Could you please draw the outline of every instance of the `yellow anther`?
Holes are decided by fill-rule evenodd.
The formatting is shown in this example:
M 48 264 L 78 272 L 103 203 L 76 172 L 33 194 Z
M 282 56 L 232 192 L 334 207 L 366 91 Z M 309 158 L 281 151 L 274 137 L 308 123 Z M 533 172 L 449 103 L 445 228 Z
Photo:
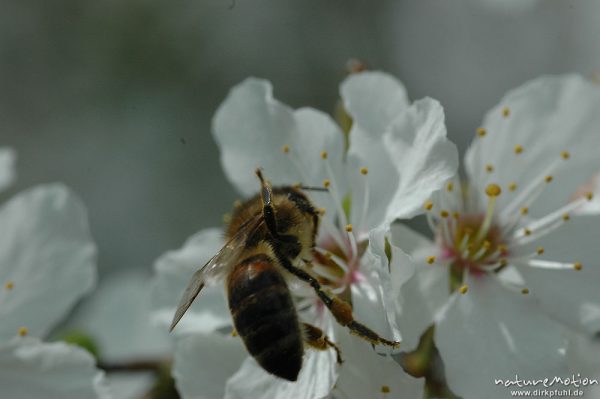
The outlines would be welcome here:
M 18 335 L 22 337 L 26 336 L 28 334 L 28 330 L 27 327 L 20 327 L 18 330 Z
M 348 232 L 349 233 L 353 231 L 353 227 L 352 224 L 347 224 L 345 227 L 346 232 Z
M 436 257 L 434 256 L 430 256 L 426 258 L 427 263 L 431 265 L 431 264 L 435 263 L 436 259 Z
M 487 249 L 486 250 L 491 248 L 492 245 L 490 241 L 486 240 L 482 243 L 483 248 Z
M 223 221 L 225 224 L 229 224 L 230 223 L 232 219 L 232 215 L 229 213 L 225 213 L 223 216 Z
M 428 201 L 424 204 L 424 208 L 429 211 L 430 210 L 433 208 L 433 203 L 432 201 Z
M 500 259 L 499 264 L 501 264 L 499 265 L 503 267 L 507 266 L 508 262 L 506 259 Z
M 320 155 L 322 159 L 326 159 L 328 158 L 328 154 L 327 151 L 322 151 L 320 154 Z
M 282 152 L 287 154 L 288 152 L 289 154 L 290 149 L 289 145 L 286 144 L 281 147 Z
M 242 206 L 242 201 L 240 200 L 235 200 L 233 204 L 234 208 L 238 208 Z
M 561 152 L 561 156 L 564 160 L 568 160 L 570 157 L 570 153 L 567 151 L 563 151 Z
M 458 212 L 453 212 L 452 216 L 453 216 L 454 219 L 458 220 L 460 217 L 460 213 Z
M 529 292 L 529 289 L 525 288 L 524 287 L 521 291 L 522 294 L 525 295 L 529 294 L 530 290 Z
M 546 184 L 547 183 L 549 183 L 553 181 L 553 176 L 551 175 L 549 175 L 545 177 Z
M 542 255 L 545 251 L 546 250 L 542 247 L 538 247 L 536 251 L 538 255 Z
M 360 168 L 360 173 L 363 175 L 367 175 L 368 173 L 368 168 L 364 167 Z
M 524 230 L 524 234 L 525 236 L 529 236 L 533 233 L 532 232 L 529 228 L 525 228 Z
M 594 198 L 594 194 L 591 192 L 590 192 L 586 194 L 586 198 L 589 202 L 590 201 Z
M 231 332 L 231 336 L 233 337 L 237 337 L 238 335 L 236 328 L 235 330 L 234 328 Z
M 389 386 L 385 385 L 384 384 L 381 388 L 381 392 L 384 393 L 390 393 L 391 391 Z
M 445 210 L 441 210 L 443 211 L 440 211 L 440 217 L 445 218 L 447 218 L 449 216 L 449 212 Z
M 489 173 L 493 172 L 494 170 L 494 169 L 493 165 L 489 164 L 488 163 L 485 167 L 486 171 Z
M 318 212 L 321 216 L 325 215 L 326 211 L 326 208 L 322 207 L 323 208 L 318 208 L 317 212 L 318 210 Z
M 446 187 L 447 191 L 452 192 L 454 188 L 454 184 L 452 182 L 448 182 L 447 186 Z
M 515 155 L 516 154 L 521 154 L 523 151 L 523 147 L 520 145 L 516 145 L 514 148 Z
M 13 281 L 7 281 L 4 286 L 6 290 L 12 290 L 14 288 L 14 284 Z
M 301 189 L 302 185 L 300 182 L 297 182 L 293 184 L 292 187 L 296 188 L 297 189 Z
M 573 266 L 573 268 L 577 271 L 578 271 L 582 270 L 583 266 L 580 262 L 576 262 Z
M 503 118 L 504 116 L 505 118 L 509 116 L 510 114 L 510 109 L 508 107 L 504 107 L 502 111 Z
M 481 127 L 480 126 L 477 130 L 477 134 L 479 137 L 483 137 L 486 136 L 487 132 L 485 128 Z
M 523 207 L 520 209 L 520 213 L 523 215 L 527 215 L 529 212 L 529 208 L 527 207 Z
M 324 187 L 327 188 L 329 187 L 331 183 L 329 179 L 324 179 L 323 184 Z
M 502 191 L 499 185 L 495 184 L 490 184 L 486 187 L 485 192 L 489 197 L 496 197 L 500 195 Z
M 468 285 L 464 284 L 466 285 L 462 285 L 459 289 L 459 292 L 464 295 L 465 294 L 468 292 Z
M 570 220 L 570 216 L 569 213 L 566 213 L 562 215 L 562 219 L 565 221 L 569 221 Z
M 508 187 L 509 191 L 514 192 L 517 188 L 517 184 L 515 182 L 511 182 Z
M 497 247 L 500 252 L 503 253 L 507 253 L 508 251 L 508 246 L 505 244 L 499 244 Z

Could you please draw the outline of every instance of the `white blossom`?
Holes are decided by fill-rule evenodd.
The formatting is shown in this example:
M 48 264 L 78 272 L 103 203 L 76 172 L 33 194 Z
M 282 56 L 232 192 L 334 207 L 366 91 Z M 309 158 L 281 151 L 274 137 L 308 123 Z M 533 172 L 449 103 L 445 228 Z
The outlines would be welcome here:
M 390 239 L 389 226 L 394 219 L 411 217 L 421 212 L 421 204 L 455 172 L 458 163 L 456 149 L 446 138 L 442 108 L 435 100 L 425 99 L 409 104 L 404 87 L 389 75 L 375 72 L 368 72 L 349 77 L 341 86 L 341 95 L 346 109 L 353 120 L 347 152 L 342 130 L 328 115 L 310 108 L 292 109 L 274 99 L 269 82 L 251 78 L 235 87 L 216 113 L 213 125 L 214 136 L 220 148 L 223 167 L 230 181 L 247 197 L 259 190 L 258 182 L 252 171 L 259 166 L 273 185 L 323 186 L 327 192 L 307 191 L 315 205 L 323 212 L 312 273 L 327 282 L 326 289 L 351 299 L 355 317 L 389 340 L 401 339 L 395 319 L 399 305 L 391 294 L 411 277 L 414 268 L 408 257 L 395 246 L 386 249 Z M 345 362 L 338 369 L 333 351 L 306 351 L 298 382 L 290 383 L 269 375 L 244 353 L 241 343 L 235 339 L 216 334 L 215 330 L 231 324 L 219 287 L 204 290 L 182 321 L 183 338 L 177 342 L 174 371 L 179 390 L 185 398 L 242 397 L 289 398 L 355 397 L 378 396 L 394 391 L 394 397 L 420 397 L 424 383 L 406 375 L 400 366 L 388 357 L 378 355 L 368 345 L 339 326 L 309 288 L 299 281 L 290 284 L 297 298 L 302 319 L 322 328 L 332 340 L 339 343 Z M 157 318 L 166 322 L 172 316 L 178 297 L 190 275 L 216 252 L 220 244 L 217 231 L 209 230 L 192 237 L 181 250 L 164 255 L 157 263 L 156 295 L 158 307 Z M 196 359 L 215 359 L 223 371 L 220 375 L 216 366 L 200 365 Z M 403 158 L 392 157 L 386 146 L 403 152 Z M 205 378 L 225 386 L 206 388 Z M 223 347 L 229 356 L 222 357 L 214 347 Z
M 85 209 L 79 200 L 65 187 L 59 184 L 50 184 L 33 188 L 18 194 L 1 205 L 0 213 L 0 382 L 2 397 L 23 399 L 76 397 L 81 398 L 108 398 L 109 394 L 104 378 L 104 374 L 96 369 L 93 357 L 84 350 L 64 343 L 45 343 L 41 341 L 67 314 L 78 300 L 92 289 L 96 280 L 95 259 L 96 250 L 89 231 Z M 14 156 L 11 151 L 2 149 L 0 153 L 0 188 L 4 187 L 14 179 L 13 165 Z
M 487 115 L 465 157 L 465 164 L 468 180 L 462 183 L 457 176 L 423 205 L 436 240 L 432 242 L 400 225 L 395 229 L 394 241 L 418 262 L 417 272 L 403 288 L 399 300 L 412 303 L 402 310 L 399 320 L 407 347 L 414 347 L 423 330 L 435 323 L 435 340 L 445 365 L 447 381 L 455 393 L 465 398 L 506 397 L 506 389 L 493 386 L 494 378 L 507 378 L 517 374 L 527 378 L 556 376 L 567 371 L 564 360 L 566 345 L 563 324 L 593 334 L 600 331 L 600 295 L 596 287 L 599 280 L 597 233 L 599 225 L 593 204 L 594 180 L 590 180 L 600 168 L 598 127 L 600 123 L 600 88 L 576 76 L 541 77 L 509 93 Z

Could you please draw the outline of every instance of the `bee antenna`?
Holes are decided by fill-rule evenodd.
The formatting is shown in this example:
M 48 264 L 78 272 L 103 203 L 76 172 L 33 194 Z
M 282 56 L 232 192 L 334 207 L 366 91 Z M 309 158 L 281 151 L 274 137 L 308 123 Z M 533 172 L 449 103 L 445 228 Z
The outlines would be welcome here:
M 301 186 L 303 185 L 299 186 L 300 189 L 306 191 L 317 191 L 324 192 L 328 191 L 328 189 L 323 187 L 307 186 Z
M 269 184 L 264 178 L 262 174 L 262 170 L 258 167 L 255 172 L 261 183 L 261 195 L 264 206 L 265 205 L 271 206 L 271 201 L 272 193 L 271 188 Z
M 257 168 L 255 171 L 255 173 L 261 182 L 262 183 L 264 184 L 264 179 L 263 177 L 261 168 Z

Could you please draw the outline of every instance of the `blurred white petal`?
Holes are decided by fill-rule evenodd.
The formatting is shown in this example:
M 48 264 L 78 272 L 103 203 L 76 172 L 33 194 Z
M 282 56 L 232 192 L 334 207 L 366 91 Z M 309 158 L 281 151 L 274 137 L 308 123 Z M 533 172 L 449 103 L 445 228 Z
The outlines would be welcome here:
M 328 162 L 334 165 L 333 170 L 340 170 L 344 148 L 342 133 L 334 121 L 327 115 L 316 110 L 305 108 L 296 111 L 274 99 L 271 84 L 267 81 L 250 77 L 232 89 L 226 99 L 219 108 L 213 120 L 213 134 L 221 152 L 221 159 L 224 170 L 230 181 L 246 196 L 258 192 L 259 184 L 254 172 L 257 167 L 263 167 L 266 178 L 276 185 L 289 185 L 299 182 L 311 186 L 320 185 L 327 176 L 325 164 L 320 155 L 322 151 L 328 151 Z M 288 147 L 289 153 L 283 152 L 284 145 Z
M 111 399 L 139 399 L 144 397 L 152 388 L 156 382 L 156 377 L 154 372 L 117 372 L 115 373 L 110 373 L 105 377 L 110 387 Z
M 15 177 L 15 170 L 16 155 L 15 151 L 10 148 L 4 147 L 0 147 L 0 191 L 8 187 L 14 181 Z
M 78 347 L 60 342 L 52 343 L 43 343 L 33 338 L 16 338 L 0 346 L 0 386 L 2 390 L 2 397 L 24 399 L 62 399 L 69 398 L 86 399 L 90 398 L 107 399 L 111 397 L 109 393 L 103 372 L 96 369 L 93 357 L 86 351 Z
M 517 291 L 512 291 L 501 285 L 496 278 L 485 275 L 473 277 L 469 275 L 466 280 L 470 290 L 464 295 L 455 293 L 452 301 L 437 323 L 435 331 L 435 341 L 445 365 L 445 370 L 448 383 L 454 393 L 465 398 L 506 398 L 510 393 L 510 389 L 495 384 L 495 379 L 514 379 L 516 374 L 521 379 L 553 378 L 555 376 L 565 377 L 568 372 L 565 359 L 566 343 L 563 329 L 540 311 L 534 299 Z
M 176 381 L 176 386 L 183 399 L 220 399 L 224 397 L 226 381 L 239 369 L 242 362 L 248 355 L 239 337 L 235 337 L 213 333 L 198 333 L 181 338 L 177 341 L 173 369 L 173 375 Z
M 340 92 L 346 110 L 353 119 L 353 124 L 362 130 L 373 139 L 380 138 L 399 114 L 409 106 L 409 102 L 405 87 L 394 77 L 386 73 L 375 71 L 370 71 L 350 75 L 340 86 Z
M 194 272 L 201 268 L 223 246 L 222 230 L 214 228 L 202 231 L 189 238 L 181 249 L 167 252 L 158 259 L 155 264 L 155 274 L 152 291 L 153 302 L 155 309 L 152 317 L 167 328 L 170 324 L 184 290 Z M 224 288 L 219 285 L 211 287 L 205 287 L 196 299 L 175 330 L 178 333 L 193 331 L 201 331 L 208 332 L 231 324 L 231 320 L 224 296 Z
M 345 361 L 340 368 L 340 375 L 333 393 L 339 392 L 341 397 L 347 399 L 382 398 L 409 399 L 418 399 L 423 397 L 424 389 L 424 379 L 417 379 L 407 374 L 399 364 L 389 357 L 378 355 L 373 349 L 370 344 L 359 338 L 351 335 L 342 330 L 338 335 L 338 342 L 343 349 L 342 355 Z
M 600 335 L 592 336 L 576 333 L 569 333 L 569 343 L 567 351 L 567 358 L 571 370 L 576 377 L 579 373 L 582 378 L 595 379 L 600 382 Z M 585 397 L 595 398 L 600 397 L 600 384 L 593 384 L 593 385 L 583 388 Z
M 73 328 L 91 336 L 98 346 L 100 358 L 103 362 L 114 363 L 137 360 L 152 360 L 164 357 L 169 354 L 171 347 L 169 338 L 165 330 L 156 326 L 151 320 L 151 290 L 148 290 L 148 276 L 144 272 L 127 271 L 113 273 L 101 281 L 97 290 L 78 307 L 75 314 L 71 317 L 67 328 Z
M 240 370 L 230 378 L 227 384 L 224 399 L 244 399 L 248 398 L 263 399 L 317 399 L 327 397 L 334 385 L 338 374 L 332 366 L 335 361 L 332 351 L 319 351 L 307 349 L 304 354 L 303 365 L 296 382 L 289 382 L 268 373 L 259 366 L 253 358 L 249 357 L 243 362 Z
M 95 261 L 96 250 L 89 231 L 86 212 L 80 201 L 64 186 L 56 184 L 41 186 L 21 193 L 10 200 L 0 208 L 0 281 L 2 285 L 0 292 L 0 341 L 15 336 L 19 327 L 26 327 L 32 336 L 43 336 L 62 319 L 77 301 L 92 289 L 96 278 Z M 10 284 L 13 289 L 6 289 L 6 284 Z

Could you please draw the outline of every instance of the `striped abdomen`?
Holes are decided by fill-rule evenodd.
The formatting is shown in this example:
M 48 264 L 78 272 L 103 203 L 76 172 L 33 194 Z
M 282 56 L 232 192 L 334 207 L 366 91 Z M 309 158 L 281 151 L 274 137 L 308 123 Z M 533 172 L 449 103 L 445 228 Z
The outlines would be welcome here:
M 269 257 L 265 255 L 256 255 L 246 259 L 235 267 L 228 278 L 227 287 L 229 306 L 237 332 L 243 340 L 248 352 L 254 357 L 261 367 L 270 373 L 290 381 L 295 381 L 302 366 L 303 344 L 295 308 L 288 288 L 283 277 Z

